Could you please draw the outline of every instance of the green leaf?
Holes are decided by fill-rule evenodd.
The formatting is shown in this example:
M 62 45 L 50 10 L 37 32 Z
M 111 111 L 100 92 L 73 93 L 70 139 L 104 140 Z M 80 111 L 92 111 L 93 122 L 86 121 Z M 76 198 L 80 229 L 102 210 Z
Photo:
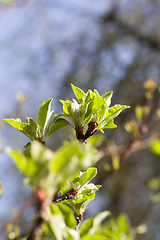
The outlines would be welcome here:
M 107 110 L 105 116 L 106 114 L 106 118 L 110 120 L 111 119 L 115 118 L 124 110 L 128 108 L 130 108 L 130 106 L 126 105 L 116 105 Z
M 79 234 L 76 230 L 69 228 L 67 228 L 67 235 L 68 233 L 67 238 L 64 239 L 71 240 L 80 240 Z
M 128 218 L 126 214 L 121 214 L 119 215 L 117 220 L 119 228 L 121 231 L 121 232 L 128 233 L 129 233 L 130 225 L 129 219 Z
M 37 124 L 34 119 L 33 119 L 30 117 L 29 116 L 26 120 L 27 122 L 30 126 L 30 134 L 34 139 L 36 136 L 37 128 Z
M 36 141 L 34 141 L 31 146 L 30 153 L 32 159 L 36 162 L 38 163 L 36 164 L 42 164 L 49 161 L 53 160 L 54 156 L 54 153 L 48 148 L 47 148 L 42 144 Z
M 87 204 L 88 206 L 89 201 L 87 197 L 82 197 L 84 198 L 80 198 L 75 201 L 74 207 L 75 211 L 77 214 L 78 216 L 81 212 L 82 214 L 86 209 Z M 72 201 L 73 203 L 73 200 Z
M 71 228 L 75 229 L 76 225 L 76 221 L 74 215 L 73 216 L 73 211 L 70 207 L 63 203 L 59 203 L 58 206 L 63 214 L 63 217 L 65 221 L 66 226 L 70 227 Z
M 77 87 L 72 84 L 71 85 L 72 89 L 75 95 L 81 104 L 83 102 L 86 96 L 86 95 L 81 89 Z
M 95 112 L 93 108 L 94 104 L 94 101 L 90 101 L 87 106 L 87 110 L 84 117 L 84 121 L 83 124 L 88 124 L 92 117 L 94 113 L 98 112 L 96 110 Z
M 14 150 L 12 150 L 9 146 L 8 148 L 7 146 L 6 151 L 8 154 L 14 161 L 16 165 L 20 171 L 21 172 L 24 174 L 25 173 L 27 169 L 27 165 L 28 161 L 27 159 L 22 152 Z
M 94 90 L 95 95 L 94 102 L 94 108 L 98 110 L 99 110 L 98 115 L 99 116 L 104 115 L 105 111 L 106 111 L 106 106 L 107 108 L 105 99 L 102 98 L 99 94 L 97 90 Z
M 53 235 L 54 236 L 56 240 L 63 240 L 63 236 L 64 230 L 66 227 L 65 223 L 62 216 L 58 214 L 53 214 L 55 215 L 51 215 L 49 218 L 48 223 L 52 231 Z
M 89 200 L 93 200 L 95 197 L 95 192 L 98 191 L 101 186 L 98 186 L 97 184 L 97 186 L 92 183 L 88 184 L 87 184 L 83 186 L 80 190 L 80 194 L 88 198 Z
M 71 180 L 72 183 L 74 184 L 78 182 L 79 182 L 80 178 L 80 172 L 81 171 L 77 172 Z
M 97 150 L 95 148 L 91 147 L 88 148 L 76 141 L 71 141 L 73 142 L 66 142 L 65 145 L 58 149 L 55 155 L 54 161 L 52 162 L 51 171 L 52 171 L 57 174 L 58 172 L 59 176 L 63 174 L 63 178 L 67 178 L 68 179 L 74 176 L 79 170 L 80 169 L 85 169 L 96 162 L 100 157 L 101 156 Z
M 78 104 L 78 102 L 74 99 L 72 99 L 72 102 L 67 100 L 61 100 L 61 101 L 63 105 L 63 110 L 64 114 L 72 120 L 75 125 L 79 125 L 80 113 L 80 104 Z
M 109 91 L 111 92 L 107 92 L 102 95 L 102 98 L 104 98 L 106 102 L 107 106 L 108 107 L 109 107 L 111 103 L 111 99 L 113 94 L 113 91 Z
M 63 114 L 55 114 L 53 118 L 53 123 L 57 121 L 56 120 L 60 117 L 67 117 L 67 115 Z
M 95 168 L 88 168 L 86 172 L 81 173 L 80 177 L 80 181 L 79 182 L 81 186 L 82 186 L 91 180 L 97 173 L 97 169 Z
M 49 127 L 49 131 L 47 139 L 53 134 L 60 129 L 66 126 L 72 126 L 73 127 L 67 120 L 62 118 L 58 118 L 55 123 L 54 123 Z
M 89 189 L 87 190 L 82 191 L 82 195 L 85 197 L 87 197 L 87 199 L 92 200 L 95 198 L 95 191 L 94 193 L 92 189 Z
M 130 107 L 126 105 L 116 105 L 112 107 L 107 110 L 105 114 L 105 118 L 101 118 L 103 119 L 98 123 L 98 128 L 99 130 L 104 128 L 115 128 L 116 126 L 113 121 L 113 119 L 117 117 L 122 111 Z M 107 126 L 108 123 L 108 127 Z
M 84 236 L 80 239 L 83 240 L 112 240 L 110 239 L 112 238 L 108 237 L 101 235 L 94 234 L 96 235 L 88 236 Z
M 38 166 L 36 164 L 32 159 L 28 157 L 28 159 L 21 151 L 10 149 L 12 148 L 8 147 L 6 149 L 7 154 L 12 158 L 15 164 L 16 165 L 20 172 L 29 177 L 33 177 L 37 171 L 38 170 Z
M 29 125 L 31 123 L 23 123 L 22 124 L 21 119 L 17 118 L 18 119 L 14 119 L 10 118 L 12 119 L 4 119 L 2 120 L 8 123 L 21 132 L 25 135 L 30 139 L 33 141 L 35 136 L 35 134 L 33 126 Z
M 119 215 L 117 219 L 112 219 L 108 221 L 107 221 L 102 225 L 101 232 L 106 235 L 116 239 L 120 239 L 122 235 L 122 234 L 126 236 L 126 239 L 131 240 L 135 239 L 134 238 L 135 232 L 132 232 L 129 220 L 128 219 L 127 215 L 122 213 L 122 214 Z
M 110 215 L 110 212 L 106 211 L 103 212 L 98 214 L 97 214 L 90 218 L 84 221 L 80 227 L 79 232 L 81 237 L 85 236 L 86 235 L 94 235 L 97 231 L 100 226 L 101 222 L 108 216 Z
M 114 120 L 112 119 L 104 125 L 103 128 L 107 128 L 112 129 L 117 128 L 117 126 L 118 125 L 114 124 Z
M 153 153 L 160 156 L 160 140 L 155 140 L 157 141 L 152 142 L 151 149 Z
M 42 135 L 43 137 L 48 127 L 51 116 L 53 112 L 54 111 L 50 111 L 50 107 L 52 100 L 52 98 L 50 98 L 50 99 L 42 104 L 39 110 L 37 119 L 37 123 L 42 129 Z

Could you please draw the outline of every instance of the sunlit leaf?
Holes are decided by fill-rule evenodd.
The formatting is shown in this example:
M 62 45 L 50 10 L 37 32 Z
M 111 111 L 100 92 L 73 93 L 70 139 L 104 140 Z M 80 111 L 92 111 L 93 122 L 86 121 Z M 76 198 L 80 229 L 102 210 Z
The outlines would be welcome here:
M 112 129 L 117 128 L 117 125 L 115 124 L 113 119 L 112 119 L 104 125 L 103 128 L 107 128 Z
M 82 237 L 81 240 L 112 240 L 110 239 L 112 238 L 108 237 L 102 235 L 94 234 L 96 235 L 89 236 L 87 235 Z
M 102 95 L 102 98 L 104 98 L 106 102 L 107 106 L 108 107 L 109 107 L 111 103 L 111 99 L 113 94 L 113 91 L 109 91 L 111 92 L 107 92 Z
M 58 204 L 58 206 L 63 214 L 64 219 L 67 226 L 71 228 L 75 229 L 76 225 L 76 220 L 73 214 L 73 210 L 68 206 L 65 204 L 62 203 Z
M 157 140 L 153 142 L 151 146 L 151 150 L 154 151 L 152 152 L 158 155 L 160 155 L 160 140 Z
M 81 104 L 83 102 L 86 96 L 86 95 L 81 89 L 77 87 L 72 84 L 71 83 L 72 90 L 73 90 L 75 95 Z
M 37 123 L 42 129 L 42 135 L 43 137 L 45 133 L 49 124 L 50 119 L 53 112 L 54 111 L 50 111 L 50 107 L 52 100 L 52 98 L 50 98 L 50 99 L 42 104 L 39 110 L 37 119 Z
M 106 106 L 107 108 L 105 99 L 100 96 L 97 90 L 94 90 L 95 95 L 94 100 L 94 108 L 100 111 L 98 113 L 99 116 L 104 115 L 104 114 L 106 110 Z
M 62 128 L 66 126 L 72 126 L 67 120 L 62 118 L 58 118 L 55 123 L 54 123 L 49 127 L 49 131 L 47 139 L 57 131 Z
M 27 159 L 22 152 L 14 150 L 9 147 L 8 148 L 7 146 L 6 151 L 14 161 L 19 170 L 23 173 L 25 173 L 27 169 L 27 165 L 28 161 Z
M 35 133 L 33 128 L 30 124 L 29 126 L 29 123 L 22 123 L 20 119 L 19 118 L 15 119 L 11 119 L 13 118 L 9 119 L 4 119 L 2 120 L 8 123 L 21 132 L 25 135 L 30 139 L 33 141 L 35 136 Z
M 116 105 L 107 110 L 105 116 L 106 114 L 106 118 L 111 119 L 115 118 L 124 110 L 131 107 L 127 106 L 128 105 Z
M 81 237 L 85 236 L 86 235 L 94 235 L 97 231 L 101 223 L 106 217 L 110 215 L 110 212 L 106 211 L 103 212 L 98 214 L 97 214 L 94 216 L 84 221 L 81 225 L 79 231 Z
M 86 172 L 81 173 L 80 180 L 79 182 L 81 186 L 82 186 L 91 180 L 97 173 L 97 169 L 95 168 L 88 168 Z

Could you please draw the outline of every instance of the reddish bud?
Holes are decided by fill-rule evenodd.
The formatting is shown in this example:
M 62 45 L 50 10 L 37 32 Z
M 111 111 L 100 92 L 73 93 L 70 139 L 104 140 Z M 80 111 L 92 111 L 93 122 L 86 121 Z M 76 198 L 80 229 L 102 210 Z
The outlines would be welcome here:
M 78 194 L 79 190 L 74 190 L 73 193 L 74 195 Z
M 74 197 L 74 195 L 70 194 L 68 198 L 70 199 Z
M 43 189 L 39 189 L 37 193 L 37 198 L 39 203 L 40 201 L 40 203 L 44 202 L 44 201 L 46 198 L 46 194 L 44 190 Z
M 76 190 L 72 189 L 67 192 L 71 195 L 69 195 L 69 199 L 73 198 L 78 192 L 80 190 Z
M 84 127 L 82 126 L 80 129 L 81 134 L 84 130 Z
M 79 129 L 78 125 L 75 125 L 75 130 L 78 131 Z
M 79 190 L 76 190 L 72 189 L 67 192 L 74 195 L 76 195 L 77 194 Z
M 97 129 L 98 124 L 95 122 L 91 125 L 93 126 L 93 131 L 96 127 Z

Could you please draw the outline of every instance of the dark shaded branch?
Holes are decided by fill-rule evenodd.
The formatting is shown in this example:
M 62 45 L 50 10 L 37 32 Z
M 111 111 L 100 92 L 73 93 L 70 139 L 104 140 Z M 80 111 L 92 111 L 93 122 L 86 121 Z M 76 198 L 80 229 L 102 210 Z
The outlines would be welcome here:
M 38 236 L 39 238 L 42 232 L 42 224 L 44 220 L 43 219 L 41 216 L 39 216 L 34 227 L 33 228 L 26 240 L 34 240 L 38 238 Z
M 108 22 L 112 22 L 117 25 L 119 29 L 121 29 L 122 34 L 125 35 L 130 35 L 134 37 L 138 40 L 143 43 L 145 42 L 153 49 L 157 51 L 158 50 L 160 50 L 160 41 L 157 39 L 152 36 L 154 35 L 147 34 L 149 35 L 144 35 L 139 29 L 133 26 L 129 25 L 121 20 L 121 19 L 117 17 L 116 10 L 116 8 L 115 7 L 110 13 L 103 16 L 102 19 L 102 20 L 104 24 Z

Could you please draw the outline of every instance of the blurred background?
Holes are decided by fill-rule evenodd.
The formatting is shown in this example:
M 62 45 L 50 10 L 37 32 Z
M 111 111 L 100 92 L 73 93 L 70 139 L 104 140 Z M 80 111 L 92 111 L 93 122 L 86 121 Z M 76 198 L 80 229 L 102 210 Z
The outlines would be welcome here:
M 85 91 L 96 88 L 100 94 L 113 90 L 114 94 L 112 104 L 117 103 L 131 105 L 130 109 L 121 114 L 115 122 L 118 126 L 117 129 L 105 131 L 103 147 L 111 140 L 116 144 L 120 145 L 129 142 L 129 135 L 123 126 L 126 122 L 134 117 L 134 109 L 136 105 L 145 103 L 145 90 L 143 84 L 148 78 L 152 78 L 158 85 L 160 73 L 160 1 L 156 0 L 135 0 L 131 1 L 123 0 L 83 0 L 79 1 L 67 0 L 0 0 L 0 118 L 15 118 L 20 117 L 24 123 L 26 117 L 36 118 L 40 105 L 53 96 L 52 108 L 55 113 L 62 113 L 61 99 L 70 99 L 74 96 L 70 86 L 70 82 Z M 143 220 L 147 227 L 146 234 L 138 235 L 136 240 L 160 240 L 160 202 L 146 212 L 147 207 L 150 200 L 150 190 L 147 183 L 152 177 L 160 175 L 160 161 L 148 149 L 131 154 L 120 170 L 104 181 L 103 186 L 93 202 L 89 206 L 87 217 L 104 210 L 111 210 L 116 217 L 122 212 L 127 214 L 132 225 L 140 219 L 142 215 L 146 213 Z M 0 157 L 0 180 L 3 184 L 3 195 L 0 199 L 0 228 L 16 214 L 17 210 L 31 193 L 29 189 L 23 185 L 23 179 L 11 160 L 6 154 L 2 153 Z M 27 142 L 27 138 L 7 124 L 1 123 L 1 148 L 8 146 L 22 149 Z M 70 129 L 67 128 L 56 133 L 46 145 L 55 150 L 61 145 L 62 141 L 70 136 Z M 30 207 L 19 221 L 24 230 L 31 229 L 34 212 L 34 207 Z M 98 164 L 99 172 L 103 164 L 107 161 L 107 157 Z

